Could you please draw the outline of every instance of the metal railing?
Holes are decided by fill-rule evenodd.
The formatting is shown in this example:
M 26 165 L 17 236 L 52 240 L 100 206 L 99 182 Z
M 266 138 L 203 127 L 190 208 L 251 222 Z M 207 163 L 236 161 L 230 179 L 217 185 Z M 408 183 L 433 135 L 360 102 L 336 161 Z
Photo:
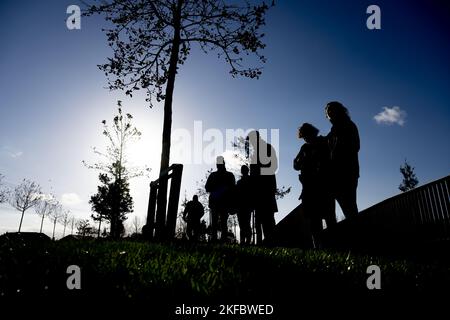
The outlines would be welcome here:
M 360 212 L 356 217 L 342 221 L 333 228 L 324 232 L 328 245 L 353 248 L 412 248 L 444 240 L 450 239 L 450 175 L 440 179 L 385 200 Z
M 326 247 L 338 247 L 348 249 L 384 249 L 407 248 L 412 249 L 432 243 L 450 239 L 450 175 L 440 179 L 387 199 L 362 211 L 355 217 L 341 221 L 335 226 L 323 231 L 323 242 Z M 277 224 L 277 232 L 280 237 L 281 245 L 296 246 L 305 246 L 306 240 L 310 235 L 304 226 L 306 222 L 301 205 Z

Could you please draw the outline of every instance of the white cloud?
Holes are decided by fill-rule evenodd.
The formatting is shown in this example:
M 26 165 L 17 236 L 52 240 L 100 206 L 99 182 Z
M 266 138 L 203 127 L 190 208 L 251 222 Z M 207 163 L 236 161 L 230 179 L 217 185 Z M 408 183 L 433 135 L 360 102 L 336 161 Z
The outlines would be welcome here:
M 8 152 L 9 156 L 13 158 L 17 158 L 23 155 L 23 152 L 21 151 L 17 151 L 19 152 Z
M 405 124 L 407 115 L 406 111 L 402 110 L 398 106 L 394 106 L 391 108 L 387 107 L 383 107 L 384 110 L 378 114 L 374 116 L 374 120 L 379 124 L 384 124 L 388 125 L 397 124 L 401 126 Z
M 5 145 L 0 148 L 0 153 L 4 155 L 8 156 L 15 159 L 20 157 L 25 153 L 22 151 L 20 151 L 16 149 L 6 145 Z
M 47 201 L 51 202 L 55 200 L 54 196 L 52 194 L 48 194 L 42 193 L 38 195 L 41 200 Z
M 81 198 L 75 193 L 63 193 L 61 197 L 61 204 L 65 206 L 71 206 L 79 204 L 81 202 Z

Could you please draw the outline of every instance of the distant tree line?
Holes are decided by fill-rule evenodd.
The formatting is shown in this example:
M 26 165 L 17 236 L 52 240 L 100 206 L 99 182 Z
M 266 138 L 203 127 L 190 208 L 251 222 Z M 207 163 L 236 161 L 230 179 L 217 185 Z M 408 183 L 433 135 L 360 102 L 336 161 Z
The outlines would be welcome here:
M 21 232 L 25 213 L 28 209 L 34 209 L 35 213 L 40 216 L 40 227 L 39 232 L 42 233 L 45 218 L 48 218 L 51 222 L 53 227 L 52 238 L 54 239 L 55 235 L 56 223 L 60 224 L 64 227 L 62 236 L 64 237 L 66 232 L 67 227 L 72 226 L 71 231 L 73 234 L 73 228 L 76 222 L 75 217 L 70 214 L 70 210 L 64 208 L 54 195 L 44 193 L 40 185 L 37 183 L 28 179 L 23 179 L 20 184 L 15 187 L 6 188 L 2 183 L 4 176 L 0 174 L 0 202 L 8 203 L 21 214 L 19 223 L 18 232 Z

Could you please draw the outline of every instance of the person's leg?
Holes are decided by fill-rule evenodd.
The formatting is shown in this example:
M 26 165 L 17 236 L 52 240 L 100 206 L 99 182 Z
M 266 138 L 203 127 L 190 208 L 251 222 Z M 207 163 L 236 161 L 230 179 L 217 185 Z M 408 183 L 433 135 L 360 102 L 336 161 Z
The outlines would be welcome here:
M 250 244 L 251 238 L 251 230 L 250 223 L 251 213 L 250 211 L 240 210 L 237 215 L 238 215 L 238 219 L 240 231 L 240 243 L 243 244 Z
M 262 213 L 260 209 L 256 209 L 258 210 L 255 210 L 255 219 L 256 237 L 256 244 L 258 245 L 262 245 Z
M 223 209 L 221 209 L 219 215 L 220 223 L 219 221 L 221 234 L 220 240 L 224 241 L 227 239 L 228 231 L 228 214 L 227 210 Z
M 212 208 L 210 209 L 211 215 L 211 220 L 210 224 L 211 234 L 211 239 L 212 241 L 216 241 L 217 239 L 217 235 L 219 220 L 219 214 L 217 210 L 218 209 Z
M 251 242 L 251 210 L 249 210 L 245 212 L 244 217 L 244 224 L 245 236 L 244 234 L 245 240 L 245 244 L 249 245 Z
M 322 216 L 325 220 L 327 229 L 328 228 L 334 226 L 337 222 L 337 220 L 335 210 L 335 200 L 332 196 L 331 194 L 325 194 L 322 201 L 322 206 L 323 214 Z
M 245 235 L 244 216 L 244 212 L 240 210 L 239 210 L 237 214 L 239 227 L 240 231 L 240 243 L 241 245 L 245 243 Z
M 190 240 L 192 239 L 191 231 L 192 233 L 192 226 L 190 221 L 187 222 L 186 231 L 186 235 L 189 241 Z
M 264 235 L 264 243 L 267 245 L 272 245 L 273 243 L 273 236 L 275 228 L 275 224 L 274 213 L 270 211 L 265 211 L 263 214 L 262 226 Z
M 341 188 L 336 192 L 336 198 L 346 218 L 349 218 L 357 215 L 358 211 L 357 202 L 357 189 L 358 179 L 353 179 L 350 181 L 345 182 L 347 183 L 342 184 Z
M 311 231 L 313 239 L 314 247 L 316 249 L 318 249 L 322 247 L 321 237 L 321 233 L 323 229 L 323 222 L 321 217 L 312 216 L 310 220 L 311 226 Z
M 199 240 L 200 226 L 200 221 L 195 221 L 194 223 L 193 221 L 192 234 L 193 241 L 197 241 Z

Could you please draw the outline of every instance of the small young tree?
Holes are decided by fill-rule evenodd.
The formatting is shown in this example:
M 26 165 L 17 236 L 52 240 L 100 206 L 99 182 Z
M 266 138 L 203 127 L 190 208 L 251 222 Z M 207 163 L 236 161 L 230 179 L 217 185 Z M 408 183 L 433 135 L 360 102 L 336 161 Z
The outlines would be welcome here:
M 17 186 L 14 190 L 10 199 L 10 203 L 12 207 L 21 212 L 21 217 L 18 232 L 20 232 L 22 224 L 25 211 L 37 205 L 39 202 L 41 195 L 41 190 L 40 186 L 36 183 L 32 181 L 24 179 L 21 184 Z
M 402 182 L 399 186 L 399 190 L 403 192 L 405 192 L 413 189 L 417 186 L 419 182 L 414 172 L 415 168 L 410 165 L 407 161 L 406 158 L 404 164 L 400 167 L 400 171 L 403 177 L 403 181 Z
M 186 232 L 187 234 L 187 222 L 183 219 L 184 213 L 186 206 L 189 201 L 187 198 L 186 192 L 185 190 L 184 198 L 181 203 L 180 205 L 181 209 L 178 213 L 177 216 L 177 221 L 175 234 L 175 238 L 178 239 L 186 239 L 187 237 Z
M 95 232 L 93 228 L 90 224 L 90 221 L 87 219 L 81 219 L 83 220 L 79 220 L 76 224 L 77 230 L 77 234 L 83 237 L 90 236 L 94 234 L 95 234 Z
M 100 174 L 100 180 L 103 184 L 98 187 L 98 193 L 92 196 L 89 202 L 92 206 L 92 210 L 98 214 L 92 214 L 92 218 L 96 221 L 100 221 L 102 219 L 108 220 L 111 226 L 110 230 L 110 234 L 112 238 L 116 239 L 120 237 L 124 230 L 123 222 L 126 220 L 126 214 L 133 212 L 133 201 L 131 196 L 129 193 L 129 187 L 128 182 L 122 179 L 113 181 L 105 174 Z
M 91 215 L 93 219 L 99 222 L 98 233 L 98 237 L 100 233 L 102 220 L 108 220 L 111 224 L 111 237 L 117 239 L 123 231 L 123 222 L 126 218 L 126 214 L 133 212 L 133 203 L 132 198 L 129 192 L 129 179 L 143 175 L 148 168 L 133 167 L 128 164 L 127 157 L 127 148 L 130 143 L 140 138 L 141 133 L 137 128 L 132 125 L 132 115 L 128 113 L 124 115 L 121 108 L 121 103 L 119 100 L 118 105 L 118 114 L 114 116 L 112 128 L 108 126 L 106 120 L 102 120 L 103 128 L 103 134 L 108 140 L 108 145 L 105 152 L 100 152 L 94 148 L 94 152 L 101 156 L 105 160 L 93 165 L 89 165 L 83 162 L 88 168 L 100 170 L 99 179 L 101 184 L 98 188 L 97 194 L 93 195 L 89 202 L 92 206 L 92 209 L 96 214 Z

